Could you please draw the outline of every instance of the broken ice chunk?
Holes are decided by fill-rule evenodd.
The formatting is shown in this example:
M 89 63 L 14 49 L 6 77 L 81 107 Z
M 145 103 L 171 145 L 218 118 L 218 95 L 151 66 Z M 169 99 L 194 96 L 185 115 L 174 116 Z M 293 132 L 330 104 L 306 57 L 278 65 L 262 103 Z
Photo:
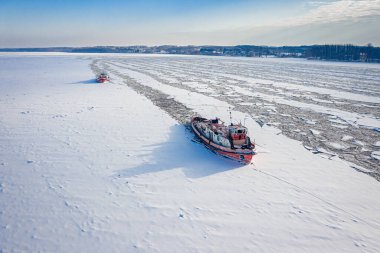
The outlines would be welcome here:
M 375 159 L 380 161 L 380 151 L 374 151 L 371 153 L 371 157 Z
M 353 139 L 353 137 L 348 135 L 344 135 L 341 140 L 344 141 L 348 141 Z
M 314 135 L 319 135 L 320 133 L 320 131 L 314 129 L 310 129 L 310 132 Z

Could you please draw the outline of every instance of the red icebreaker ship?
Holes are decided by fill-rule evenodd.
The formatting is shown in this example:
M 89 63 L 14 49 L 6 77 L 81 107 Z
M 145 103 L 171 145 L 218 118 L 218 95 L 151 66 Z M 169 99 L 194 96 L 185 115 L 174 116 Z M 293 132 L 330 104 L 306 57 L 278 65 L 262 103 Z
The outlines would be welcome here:
M 97 82 L 100 83 L 108 82 L 109 81 L 109 77 L 106 73 L 102 73 L 98 75 L 96 79 Z
M 252 143 L 248 135 L 248 129 L 241 124 L 232 124 L 227 126 L 218 118 L 209 120 L 201 117 L 191 117 L 191 125 L 194 132 L 208 148 L 221 155 L 234 160 L 247 164 L 251 162 L 253 155 L 255 155 L 255 144 Z

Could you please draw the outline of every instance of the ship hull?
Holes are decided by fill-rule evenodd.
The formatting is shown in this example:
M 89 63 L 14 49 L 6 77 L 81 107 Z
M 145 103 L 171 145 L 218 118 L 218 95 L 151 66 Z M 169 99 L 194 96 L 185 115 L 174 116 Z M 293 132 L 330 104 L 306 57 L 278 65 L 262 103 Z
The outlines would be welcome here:
M 104 82 L 109 81 L 105 78 L 97 78 L 96 82 L 97 81 L 99 83 L 106 83 Z

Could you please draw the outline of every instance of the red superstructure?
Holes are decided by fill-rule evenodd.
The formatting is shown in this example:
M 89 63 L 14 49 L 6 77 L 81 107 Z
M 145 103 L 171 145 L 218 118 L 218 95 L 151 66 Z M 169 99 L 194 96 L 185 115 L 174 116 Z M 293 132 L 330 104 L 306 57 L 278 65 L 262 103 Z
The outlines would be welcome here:
M 226 126 L 221 120 L 217 118 L 211 120 L 200 117 L 192 117 L 191 122 L 192 129 L 205 145 L 212 150 L 221 155 L 240 162 L 247 164 L 251 162 L 253 155 L 255 155 L 255 144 L 251 142 L 251 141 L 248 135 L 248 129 L 244 126 L 240 124 L 233 124 Z

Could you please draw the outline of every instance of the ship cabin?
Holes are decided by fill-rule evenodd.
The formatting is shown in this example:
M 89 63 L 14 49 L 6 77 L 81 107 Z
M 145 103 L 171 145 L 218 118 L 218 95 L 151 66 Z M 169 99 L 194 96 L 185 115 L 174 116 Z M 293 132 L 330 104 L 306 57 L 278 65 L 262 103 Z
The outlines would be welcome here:
M 229 133 L 232 140 L 234 146 L 241 146 L 248 143 L 246 142 L 248 134 L 248 129 L 245 127 L 239 124 L 240 125 L 233 125 L 229 126 Z

